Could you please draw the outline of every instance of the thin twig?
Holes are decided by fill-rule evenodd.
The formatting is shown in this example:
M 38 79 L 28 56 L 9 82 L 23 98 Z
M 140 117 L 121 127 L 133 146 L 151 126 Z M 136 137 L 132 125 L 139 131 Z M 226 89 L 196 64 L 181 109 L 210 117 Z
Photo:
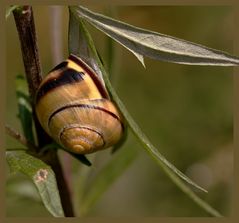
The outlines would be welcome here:
M 24 64 L 25 72 L 27 79 L 29 91 L 33 113 L 33 117 L 35 125 L 37 136 L 38 142 L 38 146 L 36 151 L 38 152 L 38 157 L 51 166 L 55 174 L 56 178 L 62 205 L 66 217 L 72 217 L 74 216 L 70 193 L 64 178 L 60 162 L 56 150 L 49 150 L 45 153 L 41 153 L 41 149 L 52 141 L 51 139 L 42 128 L 35 114 L 35 110 L 34 103 L 35 94 L 42 80 L 41 69 L 36 36 L 33 14 L 32 6 L 23 6 L 21 10 L 14 10 L 13 12 L 21 46 L 22 55 Z
M 19 38 L 21 43 L 21 48 L 23 59 L 25 71 L 31 99 L 33 99 L 36 91 L 38 87 L 42 80 L 41 69 L 40 63 L 38 55 L 38 50 L 36 34 L 35 30 L 33 14 L 32 8 L 29 6 L 25 6 L 24 5 L 23 10 L 14 10 L 13 12 L 17 29 L 19 34 Z
M 28 148 L 30 147 L 32 150 L 37 151 L 36 147 L 31 143 L 21 134 L 14 129 L 8 125 L 5 125 L 5 130 L 8 135 L 14 138 L 18 141 L 23 145 L 27 147 Z
M 28 6 L 23 6 L 21 10 L 14 10 L 13 13 L 16 25 L 18 31 L 21 48 L 22 56 L 24 64 L 25 72 L 27 80 L 30 97 L 31 102 L 33 110 L 33 118 L 35 123 L 38 141 L 39 146 L 40 148 L 50 143 L 51 141 L 50 137 L 44 131 L 38 121 L 36 117 L 34 106 L 34 102 L 35 94 L 38 88 L 38 87 L 42 80 L 41 67 L 40 63 L 38 50 L 36 33 L 34 23 L 34 19 L 33 14 L 32 7 Z

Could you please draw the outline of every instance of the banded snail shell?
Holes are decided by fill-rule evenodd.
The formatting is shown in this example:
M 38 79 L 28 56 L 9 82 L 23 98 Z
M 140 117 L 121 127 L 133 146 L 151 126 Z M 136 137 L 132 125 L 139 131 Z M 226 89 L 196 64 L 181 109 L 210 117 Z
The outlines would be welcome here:
M 121 118 L 121 116 L 116 107 L 110 100 L 109 96 L 102 82 L 91 68 L 79 58 L 71 54 L 68 59 L 58 65 L 52 70 L 49 73 L 40 85 L 36 95 L 35 105 L 36 113 L 40 123 L 46 132 L 57 142 L 65 148 L 72 152 L 82 154 L 86 154 L 110 147 L 118 142 L 122 135 L 124 127 Z

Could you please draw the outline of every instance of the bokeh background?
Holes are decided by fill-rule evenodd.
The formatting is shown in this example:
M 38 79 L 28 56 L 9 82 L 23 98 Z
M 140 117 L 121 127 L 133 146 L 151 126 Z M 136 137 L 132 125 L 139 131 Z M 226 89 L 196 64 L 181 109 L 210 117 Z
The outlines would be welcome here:
M 133 55 L 121 46 L 115 43 L 116 57 L 112 74 L 113 85 L 130 113 L 160 152 L 166 156 L 169 161 L 199 184 L 208 190 L 209 194 L 197 193 L 205 200 L 224 215 L 230 215 L 232 197 L 233 151 L 232 147 L 233 135 L 232 93 L 233 89 L 232 68 L 228 67 L 213 67 L 178 65 L 145 58 L 146 68 L 145 70 Z M 127 141 L 123 147 L 129 150 L 133 148 L 138 150 L 138 156 L 125 172 L 117 180 L 90 211 L 87 216 L 107 216 L 173 217 L 209 216 L 177 188 L 161 170 L 159 166 L 147 155 L 133 136 L 129 134 Z M 233 8 L 228 6 L 127 6 L 109 7 L 90 5 L 91 10 L 107 14 L 133 25 L 180 38 L 232 53 L 233 49 Z M 67 45 L 68 15 L 67 7 L 55 6 L 33 6 L 43 73 L 47 73 L 51 68 L 68 56 Z M 6 194 L 7 216 L 50 216 L 42 204 L 35 188 L 29 179 L 20 174 L 10 175 L 7 168 Z M 7 20 L 7 79 L 6 122 L 21 132 L 21 128 L 17 116 L 17 104 L 15 90 L 15 75 L 24 73 L 19 43 L 13 16 Z M 65 169 L 70 177 L 72 194 L 76 191 L 77 177 L 81 164 L 61 152 L 61 158 L 69 165 Z M 108 68 L 108 38 L 100 32 L 89 26 L 99 52 Z M 108 149 L 97 154 L 93 165 L 91 176 L 112 157 Z M 7 148 L 22 147 L 7 135 L 6 140 Z

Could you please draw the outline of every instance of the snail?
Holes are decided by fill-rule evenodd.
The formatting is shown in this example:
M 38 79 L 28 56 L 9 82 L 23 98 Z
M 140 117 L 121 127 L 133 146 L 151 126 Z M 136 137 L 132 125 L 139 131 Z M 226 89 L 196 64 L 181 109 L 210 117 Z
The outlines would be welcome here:
M 72 54 L 64 61 L 51 70 L 46 77 L 41 83 L 36 93 L 35 102 L 35 108 L 37 117 L 44 130 L 59 144 L 71 152 L 79 154 L 86 154 L 110 147 L 119 141 L 124 131 L 124 127 L 121 115 L 114 104 L 110 99 L 109 95 L 103 83 L 95 72 L 81 59 Z

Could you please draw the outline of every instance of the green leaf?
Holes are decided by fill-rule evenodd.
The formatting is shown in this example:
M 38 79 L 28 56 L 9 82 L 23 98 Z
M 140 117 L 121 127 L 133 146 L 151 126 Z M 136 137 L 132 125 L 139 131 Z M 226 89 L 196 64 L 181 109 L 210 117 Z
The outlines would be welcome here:
M 91 186 L 88 191 L 85 192 L 83 198 L 80 208 L 81 215 L 85 215 L 91 208 L 99 199 L 103 194 L 127 169 L 133 162 L 137 157 L 138 153 L 138 150 L 134 148 L 130 148 L 126 147 L 128 148 L 123 148 L 115 154 L 111 160 L 103 167 L 97 175 L 95 179 L 91 182 Z
M 143 55 L 154 59 L 181 64 L 198 65 L 206 65 L 229 66 L 234 66 L 239 65 L 239 58 L 218 50 L 213 49 L 197 44 L 173 37 L 159 33 L 139 28 L 105 16 L 91 11 L 81 6 L 75 6 L 71 8 L 75 15 L 84 19 L 129 50 L 138 58 L 144 66 Z
M 210 214 L 217 217 L 221 217 L 221 214 L 195 194 L 181 179 L 185 180 L 189 184 L 205 192 L 207 191 L 202 188 L 195 183 L 175 167 L 153 146 L 148 138 L 144 134 L 137 124 L 133 119 L 116 93 L 110 82 L 105 70 L 101 67 L 104 79 L 107 87 L 113 99 L 117 105 L 124 117 L 129 127 L 138 140 L 149 155 L 159 164 L 170 179 L 187 195 L 197 204 L 203 209 Z
M 31 178 L 33 182 L 36 186 L 43 202 L 48 211 L 55 217 L 64 217 L 64 213 L 62 207 L 54 173 L 50 167 L 40 160 L 30 155 L 23 151 L 7 151 L 6 154 L 7 161 L 9 165 L 11 172 L 16 172 L 18 171 L 26 175 Z
M 24 135 L 29 142 L 34 143 L 33 127 L 32 112 L 29 95 L 27 89 L 27 85 L 25 80 L 23 76 L 21 75 L 17 75 L 16 80 L 16 92 L 18 104 L 18 116 L 21 122 L 21 123 L 23 130 Z
M 13 11 L 21 6 L 17 5 L 13 5 L 9 7 L 6 9 L 5 19 L 6 18 L 7 19 L 10 15 L 12 12 Z
M 138 126 L 129 113 L 115 91 L 110 82 L 107 73 L 104 68 L 99 58 L 92 39 L 89 33 L 84 26 L 84 34 L 87 41 L 88 47 L 91 49 L 93 58 L 97 63 L 101 70 L 107 88 L 109 92 L 125 119 L 129 127 L 143 147 L 155 161 L 159 164 L 170 179 L 189 197 L 198 205 L 208 213 L 212 215 L 212 216 L 221 217 L 221 214 L 195 194 L 181 179 L 185 180 L 188 183 L 203 191 L 206 191 L 192 181 L 186 176 L 178 170 L 169 162 L 159 152 L 151 143 Z M 71 6 L 69 10 L 74 10 Z M 79 22 L 82 20 L 78 17 Z M 83 26 L 85 25 L 81 23 Z
M 204 189 L 199 186 L 186 176 L 174 166 L 161 154 L 159 152 L 151 143 L 138 126 L 137 124 L 130 115 L 124 105 L 119 98 L 112 86 L 110 82 L 107 74 L 98 56 L 92 40 L 89 34 L 86 29 L 84 29 L 84 33 L 86 36 L 88 40 L 88 44 L 92 51 L 92 56 L 94 53 L 94 60 L 97 61 L 98 65 L 102 71 L 104 80 L 107 87 L 107 88 L 112 96 L 113 99 L 116 103 L 125 119 L 126 120 L 129 127 L 135 135 L 139 140 L 143 146 L 143 147 L 149 154 L 161 167 L 170 169 L 170 171 L 172 171 L 187 182 L 197 188 L 205 192 L 206 192 L 205 189 Z M 83 25 L 82 22 L 81 25 Z

